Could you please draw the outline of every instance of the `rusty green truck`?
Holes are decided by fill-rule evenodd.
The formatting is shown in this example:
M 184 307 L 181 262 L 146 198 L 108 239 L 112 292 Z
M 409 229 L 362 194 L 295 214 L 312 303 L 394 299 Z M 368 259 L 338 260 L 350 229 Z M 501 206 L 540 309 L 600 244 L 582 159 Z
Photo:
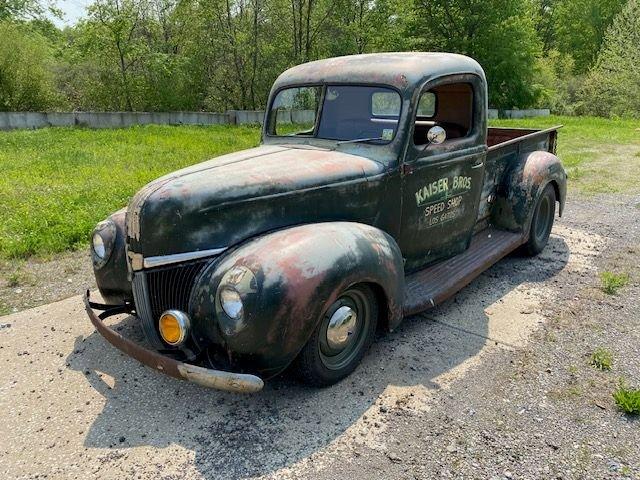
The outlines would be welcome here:
M 93 264 L 103 304 L 86 300 L 88 314 L 98 330 L 115 346 L 158 371 L 214 388 L 244 392 L 260 390 L 264 381 L 290 367 L 307 383 L 322 386 L 337 382 L 354 370 L 372 342 L 376 328 L 395 329 L 404 316 L 426 310 L 446 300 L 491 265 L 518 248 L 534 256 L 546 246 L 557 208 L 562 215 L 566 193 L 566 173 L 556 155 L 557 128 L 542 130 L 487 128 L 487 85 L 481 65 L 465 56 L 441 53 L 388 53 L 340 57 L 308 63 L 287 70 L 276 80 L 268 100 L 260 146 L 200 163 L 157 179 L 138 192 L 127 207 L 99 224 L 93 234 Z M 115 313 L 134 313 L 146 335 L 148 346 L 137 345 L 102 322 Z

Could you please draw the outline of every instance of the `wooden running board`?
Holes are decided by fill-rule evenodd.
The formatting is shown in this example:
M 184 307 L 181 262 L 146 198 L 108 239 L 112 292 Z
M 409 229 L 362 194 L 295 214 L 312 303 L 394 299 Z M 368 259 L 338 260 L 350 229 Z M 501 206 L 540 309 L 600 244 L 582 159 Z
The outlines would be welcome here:
M 469 248 L 464 252 L 454 257 L 408 275 L 405 279 L 406 286 L 405 290 L 404 315 L 411 315 L 429 309 L 446 300 L 472 281 L 484 271 L 520 246 L 526 241 L 520 233 L 514 233 L 492 228 L 488 228 L 475 235 Z

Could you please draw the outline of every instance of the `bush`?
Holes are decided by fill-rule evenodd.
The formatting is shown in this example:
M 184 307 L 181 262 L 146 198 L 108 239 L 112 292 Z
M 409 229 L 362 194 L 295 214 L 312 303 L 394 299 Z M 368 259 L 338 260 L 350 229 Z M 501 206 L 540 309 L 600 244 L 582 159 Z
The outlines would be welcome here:
M 0 21 L 0 87 L 0 111 L 46 110 L 55 107 L 61 100 L 55 90 L 51 72 L 52 60 L 51 52 L 45 39 L 38 33 L 23 25 L 7 21 Z

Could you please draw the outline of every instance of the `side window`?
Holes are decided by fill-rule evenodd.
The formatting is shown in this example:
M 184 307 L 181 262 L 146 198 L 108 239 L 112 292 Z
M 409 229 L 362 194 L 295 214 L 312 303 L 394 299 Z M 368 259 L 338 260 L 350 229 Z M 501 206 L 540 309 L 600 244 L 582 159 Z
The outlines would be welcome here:
M 429 118 L 433 118 L 436 112 L 436 93 L 429 91 L 423 93 L 420 98 L 418 105 L 417 113 L 417 117 L 422 118 L 424 117 Z
M 427 132 L 434 126 L 439 126 L 445 129 L 447 139 L 445 142 L 466 137 L 470 134 L 473 128 L 473 115 L 474 95 L 472 86 L 468 83 L 455 83 L 438 86 L 421 94 L 418 102 L 414 133 L 414 144 L 419 146 L 427 144 Z

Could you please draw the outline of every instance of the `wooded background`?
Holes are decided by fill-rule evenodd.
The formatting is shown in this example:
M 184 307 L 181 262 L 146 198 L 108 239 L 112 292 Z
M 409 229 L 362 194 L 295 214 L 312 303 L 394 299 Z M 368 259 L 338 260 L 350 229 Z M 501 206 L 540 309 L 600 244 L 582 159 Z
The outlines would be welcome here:
M 56 9 L 38 0 L 0 0 L 0 111 L 59 110 L 172 111 L 218 111 L 263 109 L 270 86 L 279 73 L 291 66 L 314 59 L 367 52 L 415 50 L 456 52 L 472 56 L 482 64 L 488 76 L 491 108 L 550 107 L 554 113 L 611 116 L 640 117 L 640 0 L 347 0 L 95 0 L 88 9 L 88 15 L 77 24 L 60 30 L 49 19 Z

